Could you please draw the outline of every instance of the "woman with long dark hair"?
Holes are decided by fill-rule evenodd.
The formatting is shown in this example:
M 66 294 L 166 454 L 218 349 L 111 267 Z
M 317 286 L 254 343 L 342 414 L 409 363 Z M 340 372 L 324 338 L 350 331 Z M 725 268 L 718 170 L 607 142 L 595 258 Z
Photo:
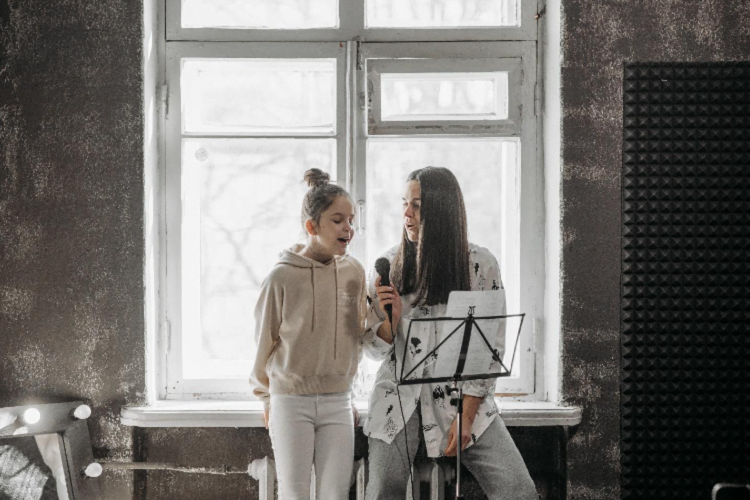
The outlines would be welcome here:
M 464 402 L 463 436 L 457 436 L 456 408 L 451 405 L 443 384 L 396 386 L 397 374 L 401 372 L 401 355 L 406 347 L 405 373 L 435 347 L 438 334 L 437 322 L 413 322 L 408 347 L 405 337 L 409 319 L 439 317 L 444 315 L 450 292 L 465 290 L 503 290 L 499 267 L 495 258 L 488 250 L 468 242 L 466 212 L 460 186 L 450 170 L 438 167 L 426 167 L 413 172 L 408 176 L 403 198 L 403 230 L 401 244 L 383 254 L 391 263 L 392 286 L 381 286 L 376 271 L 371 274 L 369 295 L 374 298 L 368 317 L 364 341 L 365 352 L 375 360 L 384 360 L 377 374 L 364 430 L 369 439 L 369 481 L 367 488 L 367 500 L 404 498 L 411 463 L 422 439 L 429 457 L 454 456 L 462 446 L 462 459 L 490 500 L 537 500 L 536 491 L 522 458 L 500 417 L 494 399 L 495 379 L 464 382 Z M 502 357 L 504 333 L 503 328 L 496 332 L 495 345 Z M 433 364 L 428 363 L 418 378 L 431 377 Z M 384 311 L 387 304 L 392 306 L 393 327 Z M 489 371 L 500 371 L 493 361 Z

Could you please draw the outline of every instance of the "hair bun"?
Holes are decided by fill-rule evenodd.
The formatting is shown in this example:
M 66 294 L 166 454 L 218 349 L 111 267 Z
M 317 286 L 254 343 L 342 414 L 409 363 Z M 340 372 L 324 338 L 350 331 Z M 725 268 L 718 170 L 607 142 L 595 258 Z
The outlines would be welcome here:
M 304 175 L 304 180 L 310 188 L 313 188 L 323 186 L 329 183 L 330 178 L 329 174 L 320 170 L 321 169 L 313 168 L 306 171 Z

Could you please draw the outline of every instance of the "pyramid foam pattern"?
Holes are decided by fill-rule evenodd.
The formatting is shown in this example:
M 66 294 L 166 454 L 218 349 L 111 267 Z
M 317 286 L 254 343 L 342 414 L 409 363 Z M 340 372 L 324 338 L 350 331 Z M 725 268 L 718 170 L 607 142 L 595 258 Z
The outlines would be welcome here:
M 633 63 L 624 66 L 622 206 L 621 372 L 621 485 L 622 499 L 710 499 L 713 485 L 719 482 L 750 483 L 750 63 L 697 64 L 693 63 Z

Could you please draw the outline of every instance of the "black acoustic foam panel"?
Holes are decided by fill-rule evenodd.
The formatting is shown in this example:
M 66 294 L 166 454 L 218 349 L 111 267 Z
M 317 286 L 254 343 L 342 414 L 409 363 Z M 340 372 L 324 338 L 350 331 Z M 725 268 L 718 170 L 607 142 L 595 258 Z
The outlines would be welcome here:
M 624 65 L 624 128 L 622 186 L 621 358 L 621 490 L 623 499 L 710 499 L 713 485 L 720 482 L 750 483 L 750 63 L 637 63 Z

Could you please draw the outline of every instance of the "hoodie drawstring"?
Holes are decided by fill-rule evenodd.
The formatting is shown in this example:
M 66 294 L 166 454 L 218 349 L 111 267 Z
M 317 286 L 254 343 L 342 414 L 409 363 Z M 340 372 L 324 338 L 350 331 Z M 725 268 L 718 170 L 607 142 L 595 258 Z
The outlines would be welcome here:
M 315 303 L 315 264 L 311 268 L 312 290 L 313 301 L 312 306 L 312 316 L 311 329 L 311 333 L 314 332 L 316 324 Z
M 334 263 L 334 267 L 335 289 L 335 309 L 334 332 L 334 359 L 336 359 L 337 351 L 337 339 L 338 313 L 338 272 L 337 261 L 335 258 Z

